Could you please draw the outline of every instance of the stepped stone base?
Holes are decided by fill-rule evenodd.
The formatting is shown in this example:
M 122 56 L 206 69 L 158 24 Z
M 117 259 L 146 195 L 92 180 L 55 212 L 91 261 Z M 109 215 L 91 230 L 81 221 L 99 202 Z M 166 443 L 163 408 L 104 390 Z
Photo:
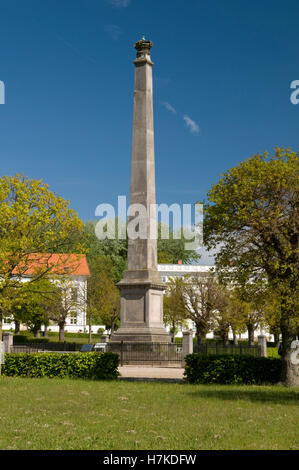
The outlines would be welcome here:
M 165 289 L 158 272 L 153 279 L 131 279 L 125 278 L 117 284 L 121 291 L 121 323 L 120 327 L 112 336 L 110 342 L 159 342 L 170 343 L 171 339 L 163 325 L 163 290 Z

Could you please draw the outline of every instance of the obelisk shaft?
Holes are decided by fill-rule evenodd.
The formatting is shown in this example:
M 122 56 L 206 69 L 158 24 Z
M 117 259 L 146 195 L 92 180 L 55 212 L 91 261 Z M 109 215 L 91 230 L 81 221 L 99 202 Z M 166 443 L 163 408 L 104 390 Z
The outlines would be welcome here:
M 128 248 L 128 271 L 142 270 L 148 272 L 148 277 L 158 277 L 150 271 L 157 271 L 157 242 L 155 238 L 156 220 L 156 213 L 153 209 L 156 202 L 155 193 L 155 167 L 154 144 L 153 101 L 152 64 L 150 57 L 150 50 L 152 43 L 149 41 L 139 41 L 135 46 L 137 50 L 137 58 L 134 62 L 135 68 L 134 107 L 132 148 L 131 183 L 130 192 L 130 204 L 140 204 L 145 208 L 146 220 L 144 223 L 147 233 L 146 239 L 140 239 L 131 240 L 129 237 Z
M 118 284 L 121 291 L 121 321 L 120 328 L 112 335 L 111 342 L 169 342 L 170 338 L 163 325 L 163 291 L 165 287 L 162 282 L 157 267 L 156 211 L 152 209 L 155 204 L 155 168 L 154 145 L 153 109 L 152 62 L 150 58 L 150 51 L 152 43 L 143 39 L 135 44 L 137 51 L 137 57 L 134 62 L 135 69 L 134 111 L 131 174 L 130 201 L 130 213 L 129 223 L 134 222 L 135 216 L 139 217 L 139 229 L 141 223 L 145 229 L 145 236 L 131 237 L 128 229 L 128 268 L 125 272 L 123 278 Z M 143 210 L 139 213 L 140 205 Z

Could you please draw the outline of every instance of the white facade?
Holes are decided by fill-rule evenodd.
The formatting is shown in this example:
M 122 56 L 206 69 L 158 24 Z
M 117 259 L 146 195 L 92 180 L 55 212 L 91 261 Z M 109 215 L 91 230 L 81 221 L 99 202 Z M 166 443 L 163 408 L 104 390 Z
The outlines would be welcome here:
M 195 275 L 203 275 L 208 273 L 212 271 L 213 266 L 190 265 L 178 264 L 158 264 L 158 270 L 160 273 L 163 282 L 167 282 L 170 277 L 178 277 L 183 276 L 188 274 Z

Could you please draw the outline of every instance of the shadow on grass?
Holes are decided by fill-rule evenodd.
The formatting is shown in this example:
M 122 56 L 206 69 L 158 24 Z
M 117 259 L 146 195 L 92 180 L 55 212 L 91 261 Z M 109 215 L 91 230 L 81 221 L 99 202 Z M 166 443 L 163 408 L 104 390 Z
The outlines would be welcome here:
M 217 389 L 213 389 L 211 384 L 211 389 L 206 388 L 205 390 L 195 390 L 188 393 L 195 398 L 214 398 L 218 400 L 230 401 L 241 400 L 252 402 L 287 405 L 299 405 L 299 391 L 288 389 L 281 387 L 274 388 L 273 390 L 266 389 L 256 389 L 250 390 L 247 388 L 235 390 L 225 390 L 225 388 Z

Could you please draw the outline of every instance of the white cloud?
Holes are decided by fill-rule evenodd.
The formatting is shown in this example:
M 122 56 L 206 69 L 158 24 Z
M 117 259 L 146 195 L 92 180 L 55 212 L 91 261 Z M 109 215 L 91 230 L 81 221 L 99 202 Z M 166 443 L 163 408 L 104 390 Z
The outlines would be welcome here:
M 191 119 L 188 115 L 184 115 L 183 118 L 185 122 L 187 127 L 193 135 L 194 134 L 198 134 L 200 133 L 200 129 L 197 123 Z
M 177 114 L 177 112 L 175 108 L 167 102 L 162 102 L 161 104 L 169 111 L 173 113 L 173 114 Z
M 108 2 L 108 3 L 117 8 L 124 8 L 128 7 L 131 1 L 132 0 L 107 0 Z
M 115 41 L 118 40 L 122 32 L 119 26 L 113 24 L 109 24 L 104 26 L 104 29 L 111 39 Z

